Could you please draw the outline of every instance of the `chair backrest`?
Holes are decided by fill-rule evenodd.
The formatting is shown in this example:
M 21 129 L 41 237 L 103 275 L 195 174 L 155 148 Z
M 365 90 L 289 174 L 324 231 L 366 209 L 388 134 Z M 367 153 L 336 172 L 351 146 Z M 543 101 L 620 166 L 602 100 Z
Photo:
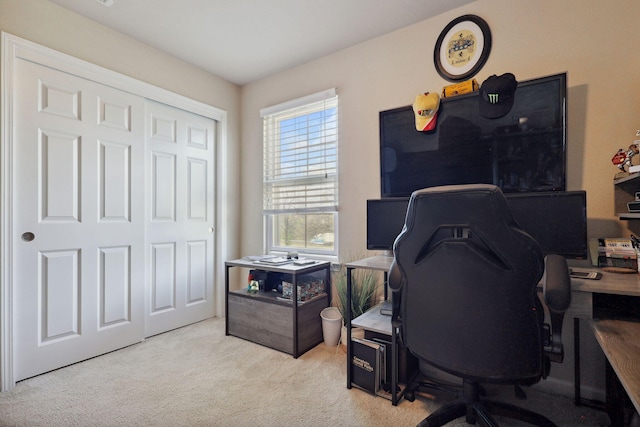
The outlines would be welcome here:
M 542 327 L 541 306 L 536 294 L 536 287 L 544 271 L 544 259 L 538 244 L 518 226 L 500 189 L 492 185 L 458 185 L 424 189 L 412 193 L 404 227 L 394 244 L 394 258 L 402 278 L 400 314 L 404 344 L 420 359 L 462 378 L 492 382 L 537 382 L 543 373 Z

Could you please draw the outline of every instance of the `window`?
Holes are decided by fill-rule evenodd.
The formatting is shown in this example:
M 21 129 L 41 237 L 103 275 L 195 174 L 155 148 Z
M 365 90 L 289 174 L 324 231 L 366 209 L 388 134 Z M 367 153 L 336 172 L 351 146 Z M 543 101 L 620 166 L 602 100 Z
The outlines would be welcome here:
M 263 207 L 266 223 L 267 251 L 295 251 L 307 254 L 335 255 L 337 251 L 338 161 L 338 97 L 332 89 L 262 110 L 264 147 Z

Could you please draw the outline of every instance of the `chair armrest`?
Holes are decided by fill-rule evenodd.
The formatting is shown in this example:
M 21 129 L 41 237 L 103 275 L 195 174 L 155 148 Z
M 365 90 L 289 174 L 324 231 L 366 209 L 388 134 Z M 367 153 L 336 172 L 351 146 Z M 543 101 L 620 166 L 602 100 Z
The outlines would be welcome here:
M 392 291 L 392 316 L 391 323 L 394 328 L 401 328 L 402 324 L 400 316 L 401 294 L 401 288 L 403 287 L 404 281 L 402 273 L 399 268 L 394 259 L 390 267 L 387 278 L 389 287 Z
M 564 313 L 569 307 L 571 300 L 571 285 L 569 271 L 565 258 L 559 255 L 550 254 L 545 257 L 545 273 L 543 283 L 543 298 L 550 311 L 558 313 Z
M 398 291 L 402 288 L 403 282 L 403 277 L 399 267 L 396 263 L 395 258 L 390 267 L 388 274 L 388 285 L 390 289 L 394 292 Z
M 566 261 L 562 256 L 552 254 L 545 256 L 545 272 L 543 282 L 543 300 L 549 311 L 549 315 L 551 326 L 551 333 L 549 346 L 545 346 L 545 352 L 551 361 L 561 363 L 564 357 L 564 353 L 562 339 L 562 327 L 565 313 L 569 306 L 571 301 L 571 290 L 569 270 Z

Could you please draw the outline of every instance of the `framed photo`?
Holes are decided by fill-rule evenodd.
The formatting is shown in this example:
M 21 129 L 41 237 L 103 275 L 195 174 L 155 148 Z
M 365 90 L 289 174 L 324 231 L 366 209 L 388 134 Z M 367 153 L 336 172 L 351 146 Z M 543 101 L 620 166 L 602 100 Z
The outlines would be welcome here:
M 464 15 L 450 22 L 443 30 L 437 40 L 434 51 L 434 62 L 437 72 L 445 79 L 454 82 L 468 79 L 474 76 L 484 65 L 489 55 L 491 47 L 491 34 L 488 24 L 481 18 L 475 15 Z

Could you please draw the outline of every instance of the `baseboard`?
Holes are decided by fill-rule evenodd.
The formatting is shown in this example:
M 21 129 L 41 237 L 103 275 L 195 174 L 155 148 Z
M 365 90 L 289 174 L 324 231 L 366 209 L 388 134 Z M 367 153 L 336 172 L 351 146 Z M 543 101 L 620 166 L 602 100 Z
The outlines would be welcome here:
M 547 379 L 543 379 L 532 387 L 542 392 L 574 398 L 575 396 L 575 390 L 573 381 L 560 380 L 560 379 L 549 377 Z M 606 396 L 605 390 L 591 386 L 581 385 L 581 398 L 591 400 L 600 401 L 604 401 Z

